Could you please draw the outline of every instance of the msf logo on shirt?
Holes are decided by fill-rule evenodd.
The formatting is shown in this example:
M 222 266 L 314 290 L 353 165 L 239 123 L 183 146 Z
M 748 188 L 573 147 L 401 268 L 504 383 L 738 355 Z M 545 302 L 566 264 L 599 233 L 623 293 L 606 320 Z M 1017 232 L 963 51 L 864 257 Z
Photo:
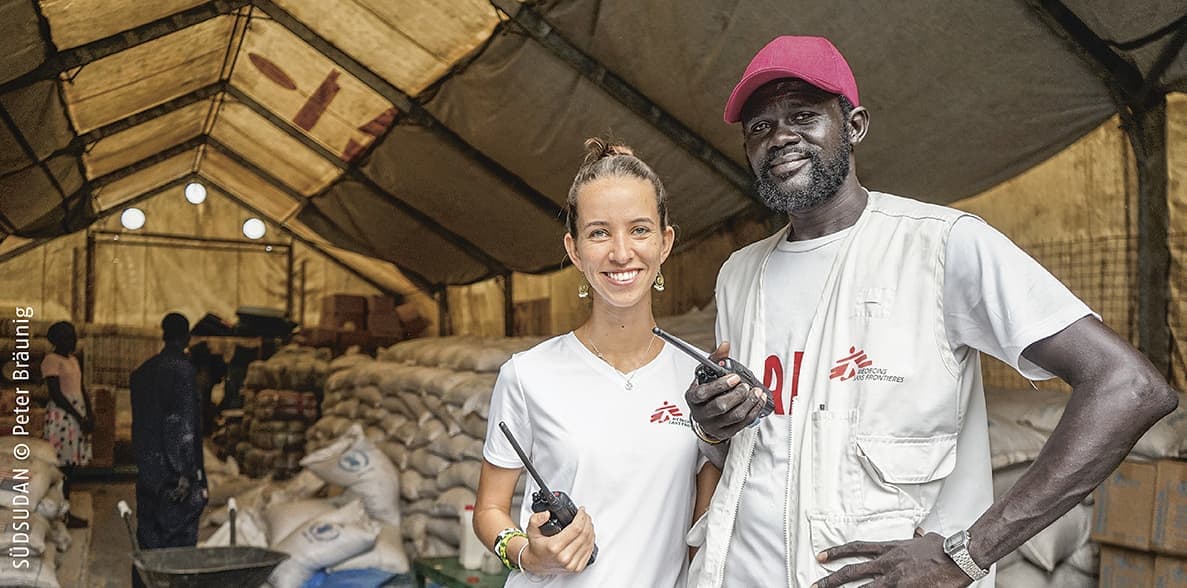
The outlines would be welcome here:
M 869 358 L 863 350 L 859 350 L 854 347 L 849 347 L 849 355 L 836 361 L 836 365 L 831 369 L 829 379 L 839 379 L 839 381 L 845 381 L 850 379 L 857 375 L 860 369 L 872 366 L 873 362 Z
M 687 418 L 686 419 L 679 407 L 666 400 L 664 403 L 653 411 L 650 418 L 650 423 L 661 424 L 671 424 L 683 426 L 689 426 L 690 424 Z

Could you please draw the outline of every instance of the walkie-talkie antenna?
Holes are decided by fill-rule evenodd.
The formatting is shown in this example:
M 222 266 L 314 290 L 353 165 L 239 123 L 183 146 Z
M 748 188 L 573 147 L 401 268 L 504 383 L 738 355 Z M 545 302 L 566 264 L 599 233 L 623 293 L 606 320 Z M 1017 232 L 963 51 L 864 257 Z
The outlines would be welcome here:
M 548 489 L 546 485 L 507 426 L 504 421 L 500 421 L 499 426 L 503 433 L 509 441 L 521 459 L 526 469 L 534 479 L 540 488 L 546 495 L 551 496 L 552 492 Z
M 703 365 L 712 370 L 712 373 L 723 375 L 726 371 L 723 367 L 707 358 L 707 354 L 688 343 L 658 327 L 653 327 L 652 333 L 677 347 L 686 354 L 696 359 Z

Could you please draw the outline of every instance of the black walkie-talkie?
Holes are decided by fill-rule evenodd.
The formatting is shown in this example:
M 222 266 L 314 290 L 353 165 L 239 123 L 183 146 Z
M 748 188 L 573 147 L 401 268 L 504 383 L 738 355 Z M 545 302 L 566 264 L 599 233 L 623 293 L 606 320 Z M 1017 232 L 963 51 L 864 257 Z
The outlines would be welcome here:
M 699 384 L 705 384 L 732 373 L 739 375 L 742 381 L 752 388 L 761 388 L 765 394 L 765 402 L 762 410 L 756 418 L 755 422 L 771 414 L 775 408 L 773 394 L 746 366 L 734 359 L 728 357 L 722 360 L 724 366 L 718 364 L 709 359 L 707 354 L 688 343 L 658 327 L 653 327 L 652 332 L 666 341 L 672 344 L 680 351 L 697 360 L 700 364 L 695 371 L 695 376 Z
M 558 491 L 550 491 L 532 464 L 505 423 L 501 420 L 498 425 L 519 456 L 526 469 L 535 480 L 540 490 L 534 493 L 531 508 L 533 512 L 550 512 L 550 519 L 540 526 L 541 533 L 546 536 L 554 536 L 570 524 L 578 513 L 578 509 L 566 493 Z M 593 565 L 598 553 L 598 549 L 595 544 L 587 565 Z

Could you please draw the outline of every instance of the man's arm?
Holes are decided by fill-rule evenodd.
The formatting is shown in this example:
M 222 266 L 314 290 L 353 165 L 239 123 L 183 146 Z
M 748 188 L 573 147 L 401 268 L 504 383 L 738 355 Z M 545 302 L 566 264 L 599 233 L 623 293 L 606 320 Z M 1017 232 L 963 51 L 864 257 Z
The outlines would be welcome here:
M 1118 466 L 1146 430 L 1177 407 L 1178 397 L 1147 359 L 1112 331 L 1093 318 L 1083 318 L 1055 335 L 1030 345 L 1022 354 L 1026 359 L 1072 385 L 1072 392 L 1062 418 L 1030 468 L 970 529 L 970 555 L 983 567 L 1002 558 L 1076 505 Z
M 980 567 L 988 568 L 1075 506 L 1116 468 L 1148 428 L 1175 409 L 1179 398 L 1145 357 L 1093 317 L 1084 317 L 1053 336 L 1031 344 L 1022 354 L 1027 360 L 1068 382 L 1073 389 L 1061 420 L 1028 471 L 970 527 L 969 554 Z M 870 561 L 846 566 L 817 583 L 818 588 L 840 586 L 855 579 L 870 578 L 909 585 L 966 586 L 971 580 L 943 551 L 943 537 L 930 533 L 909 540 L 882 542 L 854 542 L 827 550 L 820 555 L 822 561 L 855 556 L 873 557 Z

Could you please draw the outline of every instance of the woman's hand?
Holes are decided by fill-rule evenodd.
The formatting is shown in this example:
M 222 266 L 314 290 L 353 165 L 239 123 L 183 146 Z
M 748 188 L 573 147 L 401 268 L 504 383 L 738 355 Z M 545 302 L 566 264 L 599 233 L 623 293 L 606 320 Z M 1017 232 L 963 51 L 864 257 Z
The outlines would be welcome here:
M 540 575 L 580 573 L 587 566 L 595 545 L 595 536 L 594 527 L 591 519 L 584 509 L 580 508 L 572 523 L 558 534 L 548 537 L 541 533 L 540 526 L 549 520 L 549 512 L 534 513 L 531 517 L 526 532 L 528 536 L 528 548 L 524 551 L 521 563 L 525 572 Z

